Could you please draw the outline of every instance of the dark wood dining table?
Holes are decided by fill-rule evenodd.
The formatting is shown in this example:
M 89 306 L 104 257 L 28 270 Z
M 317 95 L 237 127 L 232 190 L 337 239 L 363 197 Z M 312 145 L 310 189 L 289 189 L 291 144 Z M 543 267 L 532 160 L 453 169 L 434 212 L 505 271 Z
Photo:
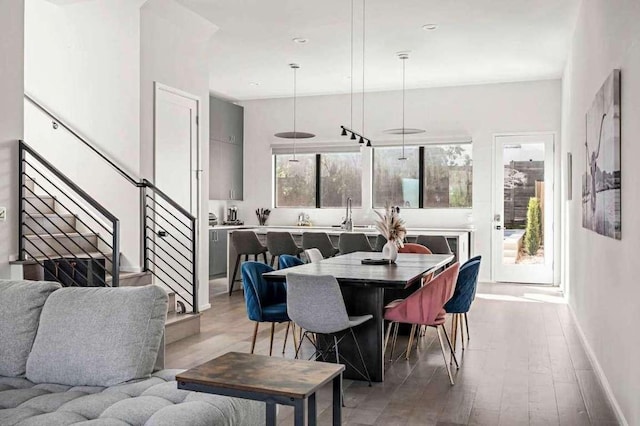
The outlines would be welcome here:
M 380 265 L 370 265 L 362 264 L 362 259 L 382 259 L 382 252 L 356 252 L 330 258 L 316 263 L 310 263 L 263 274 L 265 279 L 277 281 L 286 280 L 286 274 L 293 273 L 315 275 L 330 275 L 335 277 L 340 285 L 349 315 L 358 315 L 373 314 L 373 319 L 353 329 L 360 345 L 372 381 L 379 382 L 384 381 L 384 365 L 383 348 L 385 291 L 390 291 L 406 289 L 420 282 L 424 275 L 435 271 L 447 265 L 454 259 L 453 255 L 431 255 L 407 253 L 399 253 L 395 263 Z M 355 344 L 348 339 L 344 339 L 339 347 L 342 354 L 357 365 L 358 356 Z M 348 366 L 344 376 L 351 379 L 362 380 L 361 376 Z

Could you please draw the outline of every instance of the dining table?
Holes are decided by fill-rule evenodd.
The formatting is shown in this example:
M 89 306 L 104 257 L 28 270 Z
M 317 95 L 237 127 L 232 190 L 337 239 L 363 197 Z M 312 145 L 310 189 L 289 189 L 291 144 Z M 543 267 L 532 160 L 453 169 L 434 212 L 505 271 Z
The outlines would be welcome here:
M 308 263 L 263 274 L 265 279 L 271 281 L 285 281 L 288 273 L 315 275 L 329 275 L 335 277 L 340 285 L 348 315 L 373 315 L 373 319 L 355 328 L 354 332 L 363 353 L 363 357 L 372 381 L 377 382 L 384 382 L 384 356 L 383 351 L 385 291 L 395 292 L 419 285 L 423 277 L 448 265 L 455 257 L 451 254 L 429 254 L 399 253 L 395 262 L 383 264 L 364 264 L 363 259 L 384 259 L 381 252 L 355 252 L 325 259 L 316 263 Z M 355 343 L 346 337 L 340 344 L 340 353 L 357 366 L 359 357 Z M 343 377 L 362 381 L 362 376 L 348 364 Z

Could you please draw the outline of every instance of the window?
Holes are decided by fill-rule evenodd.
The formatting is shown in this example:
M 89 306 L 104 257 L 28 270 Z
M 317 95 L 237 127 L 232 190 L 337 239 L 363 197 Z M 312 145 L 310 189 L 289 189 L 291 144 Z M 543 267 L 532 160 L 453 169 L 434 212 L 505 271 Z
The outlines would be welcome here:
M 283 154 L 275 155 L 275 163 L 276 207 L 319 207 L 329 208 L 346 206 L 348 198 L 352 198 L 352 207 L 358 207 L 362 206 L 362 169 L 361 154 L 358 152 L 349 153 L 301 154 L 296 155 L 298 162 L 291 162 L 293 155 Z
M 402 148 L 374 148 L 373 164 L 373 207 L 383 207 L 387 204 L 401 206 L 408 208 L 419 208 L 419 147 L 405 147 L 405 155 L 408 160 L 399 160 L 402 154 Z
M 276 155 L 275 162 L 276 207 L 316 207 L 316 159 L 314 154 L 300 154 L 296 156 L 297 162 L 290 161 L 294 157 L 291 155 Z
M 374 148 L 373 171 L 373 208 L 383 207 L 387 204 L 402 206 L 406 208 L 470 208 L 472 204 L 472 145 L 468 143 L 462 144 L 415 146 L 405 147 L 406 160 L 399 160 L 402 148 L 392 147 Z
M 320 204 L 321 207 L 344 207 L 347 203 L 347 198 L 352 198 L 352 207 L 362 207 L 362 173 L 361 154 L 359 153 L 340 153 L 324 154 L 320 155 L 321 164 L 320 177 L 320 187 L 321 191 Z
M 431 208 L 470 208 L 472 204 L 472 171 L 471 144 L 457 144 L 453 145 L 446 145 L 424 146 L 424 207 Z

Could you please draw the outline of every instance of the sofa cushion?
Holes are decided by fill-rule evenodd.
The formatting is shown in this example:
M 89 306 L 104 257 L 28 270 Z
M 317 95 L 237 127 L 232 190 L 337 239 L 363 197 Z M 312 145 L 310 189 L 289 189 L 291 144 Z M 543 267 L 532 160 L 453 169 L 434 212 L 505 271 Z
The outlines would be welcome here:
M 264 403 L 215 395 L 178 390 L 175 375 L 182 370 L 165 370 L 154 373 L 151 378 L 111 387 L 77 387 L 46 384 L 35 384 L 26 380 L 10 380 L 0 377 L 0 383 L 4 383 L 9 389 L 0 391 L 0 425 L 33 425 L 122 426 L 143 425 L 147 426 L 200 425 L 240 425 L 245 426 L 264 425 L 265 419 Z
M 101 288 L 64 288 L 57 291 L 48 298 L 42 310 L 40 325 L 26 367 L 26 377 L 34 383 L 53 383 L 77 386 L 110 386 L 136 379 L 150 377 L 156 359 L 164 329 L 168 298 L 166 292 L 156 285 L 139 287 Z
M 37 330 L 42 308 L 46 300 L 52 292 L 60 288 L 60 284 L 49 282 L 19 281 L 0 280 L 0 376 L 6 376 L 15 377 L 24 375 L 28 356 L 31 350 Z

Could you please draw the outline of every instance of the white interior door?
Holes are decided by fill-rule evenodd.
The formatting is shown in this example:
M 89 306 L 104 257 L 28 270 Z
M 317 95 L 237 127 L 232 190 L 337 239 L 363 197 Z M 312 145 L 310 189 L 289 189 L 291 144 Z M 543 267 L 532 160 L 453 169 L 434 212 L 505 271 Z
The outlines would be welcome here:
M 155 156 L 154 179 L 156 186 L 172 198 L 185 209 L 193 214 L 197 212 L 197 184 L 196 173 L 198 169 L 198 102 L 197 97 L 157 84 L 155 95 Z
M 494 140 L 495 166 L 493 183 L 494 189 L 494 212 L 492 237 L 493 277 L 494 281 L 549 284 L 553 284 L 554 248 L 553 224 L 554 216 L 554 134 L 541 134 L 515 135 L 496 136 Z
M 156 83 L 155 91 L 154 182 L 157 187 L 193 216 L 198 217 L 200 201 L 199 196 L 199 156 L 198 121 L 199 101 L 197 97 Z M 192 280 L 191 245 L 192 237 L 197 242 L 199 237 L 198 226 L 194 231 L 194 236 L 188 219 L 159 195 L 155 194 L 152 212 L 147 212 L 153 218 L 154 237 L 153 251 L 150 259 L 154 273 L 154 284 L 164 284 L 189 301 L 190 297 L 187 291 Z

